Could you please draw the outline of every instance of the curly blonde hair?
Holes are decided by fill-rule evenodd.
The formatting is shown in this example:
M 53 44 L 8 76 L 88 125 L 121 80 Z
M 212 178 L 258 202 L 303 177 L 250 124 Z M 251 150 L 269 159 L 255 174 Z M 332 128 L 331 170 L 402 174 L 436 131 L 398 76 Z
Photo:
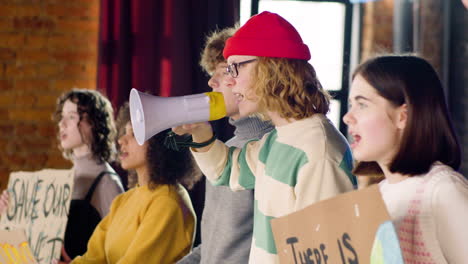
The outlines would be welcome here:
M 311 116 L 317 113 L 326 114 L 329 110 L 329 106 L 331 97 L 327 91 L 323 89 L 317 77 L 313 66 L 304 60 L 283 58 L 258 57 L 258 62 L 253 72 L 253 90 L 259 101 L 259 105 L 262 112 L 269 111 L 278 113 L 282 118 L 300 120 Z

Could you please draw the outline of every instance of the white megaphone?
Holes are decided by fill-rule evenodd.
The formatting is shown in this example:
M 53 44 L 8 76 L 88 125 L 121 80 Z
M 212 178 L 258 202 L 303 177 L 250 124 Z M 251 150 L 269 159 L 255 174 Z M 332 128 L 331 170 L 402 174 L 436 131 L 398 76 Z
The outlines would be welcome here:
M 129 99 L 131 120 L 133 132 L 138 144 L 143 145 L 143 143 L 154 135 L 166 129 L 185 124 L 207 121 L 216 120 L 226 116 L 226 109 L 223 94 L 218 92 L 210 92 L 192 95 L 175 97 L 159 97 L 140 92 L 133 88 L 130 93 L 130 101 Z

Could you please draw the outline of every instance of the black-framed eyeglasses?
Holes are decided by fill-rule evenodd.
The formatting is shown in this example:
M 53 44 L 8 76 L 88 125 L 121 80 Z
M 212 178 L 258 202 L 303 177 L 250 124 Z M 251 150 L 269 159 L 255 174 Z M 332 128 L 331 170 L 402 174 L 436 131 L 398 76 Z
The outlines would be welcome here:
M 257 60 L 256 58 L 254 59 L 252 59 L 244 61 L 237 63 L 233 63 L 229 64 L 226 68 L 226 72 L 228 73 L 234 78 L 238 77 L 239 72 L 238 71 L 239 66 L 250 63 Z

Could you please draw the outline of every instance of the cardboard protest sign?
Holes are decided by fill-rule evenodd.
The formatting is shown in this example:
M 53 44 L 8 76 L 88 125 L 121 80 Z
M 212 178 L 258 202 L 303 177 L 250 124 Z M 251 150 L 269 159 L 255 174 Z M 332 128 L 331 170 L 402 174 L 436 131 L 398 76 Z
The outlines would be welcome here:
M 72 192 L 73 178 L 73 174 L 71 170 L 60 170 L 46 169 L 41 171 L 31 172 L 14 172 L 10 174 L 8 189 L 10 198 L 8 210 L 1 216 L 0 225 L 0 229 L 14 230 L 17 229 L 25 229 L 27 240 L 35 258 L 40 263 L 50 263 L 51 259 L 59 258 L 68 216 Z
M 21 264 L 33 264 L 37 263 L 33 256 L 26 237 L 24 230 L 13 230 L 15 231 L 0 230 L 0 264 L 8 263 Z
M 398 241 L 397 235 L 377 186 L 347 193 L 314 204 L 301 210 L 279 218 L 271 220 L 276 246 L 281 263 L 336 264 L 399 264 L 403 263 L 401 252 Z

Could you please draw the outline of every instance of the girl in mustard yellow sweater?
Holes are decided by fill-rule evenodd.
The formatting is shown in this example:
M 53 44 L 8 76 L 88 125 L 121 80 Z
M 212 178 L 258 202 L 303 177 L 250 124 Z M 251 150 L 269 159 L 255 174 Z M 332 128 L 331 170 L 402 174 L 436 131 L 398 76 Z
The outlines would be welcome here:
M 177 152 L 164 148 L 163 141 L 167 131 L 162 132 L 154 136 L 143 145 L 138 145 L 134 137 L 130 122 L 128 105 L 125 105 L 120 111 L 118 119 L 121 135 L 118 141 L 120 148 L 120 157 L 122 168 L 129 170 L 135 170 L 137 177 L 137 186 L 116 198 L 113 202 L 108 216 L 103 219 L 97 227 L 88 244 L 88 249 L 85 254 L 74 259 L 71 263 L 174 263 L 189 252 L 193 242 L 195 226 L 195 216 L 188 193 L 180 183 L 186 179 L 192 178 L 193 164 L 190 154 L 187 149 Z

